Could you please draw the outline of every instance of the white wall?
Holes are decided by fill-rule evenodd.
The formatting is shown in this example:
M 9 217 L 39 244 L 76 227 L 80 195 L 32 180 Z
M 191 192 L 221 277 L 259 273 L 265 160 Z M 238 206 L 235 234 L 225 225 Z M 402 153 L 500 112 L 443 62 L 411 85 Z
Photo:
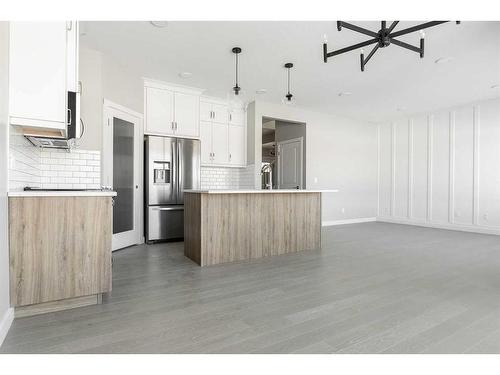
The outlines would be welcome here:
M 496 99 L 431 113 L 422 114 L 379 125 L 379 204 L 378 215 L 380 220 L 500 234 L 500 99 Z
M 139 74 L 130 71 L 124 66 L 110 57 L 98 51 L 80 46 L 79 74 L 82 85 L 81 108 L 81 117 L 84 121 L 86 130 L 84 135 L 78 143 L 80 148 L 88 150 L 95 150 L 102 151 L 102 141 L 103 99 L 107 99 L 111 101 L 129 108 L 139 113 L 143 113 L 143 81 Z
M 0 345 L 1 345 L 9 329 L 13 319 L 13 309 L 10 308 L 9 285 L 9 255 L 8 232 L 8 200 L 7 196 L 8 186 L 8 163 L 9 138 L 8 115 L 8 49 L 9 31 L 8 22 L 0 22 L 0 177 L 0 277 Z
M 250 164 L 255 164 L 255 188 L 260 189 L 260 177 L 262 120 L 262 116 L 288 121 L 302 122 L 306 124 L 306 147 L 307 151 L 306 162 L 306 189 L 326 189 L 337 188 L 341 191 L 337 193 L 324 194 L 323 199 L 322 215 L 324 224 L 330 224 L 347 220 L 374 218 L 377 212 L 377 125 L 310 111 L 301 108 L 256 101 L 248 106 L 248 139 L 255 140 L 254 144 L 249 144 L 248 158 Z

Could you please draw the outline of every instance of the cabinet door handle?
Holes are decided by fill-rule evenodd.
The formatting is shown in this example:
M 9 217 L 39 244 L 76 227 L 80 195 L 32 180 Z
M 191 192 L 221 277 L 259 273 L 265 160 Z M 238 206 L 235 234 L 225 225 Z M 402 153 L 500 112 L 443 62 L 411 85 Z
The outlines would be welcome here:
M 232 122 L 232 115 L 230 112 L 229 117 L 230 122 Z
M 78 81 L 78 93 L 81 94 L 83 93 L 83 86 L 81 81 Z
M 174 123 L 172 120 L 171 125 L 171 129 L 174 130 Z
M 231 161 L 232 155 L 233 154 L 229 153 L 229 161 Z
M 216 113 L 217 112 L 213 111 L 213 119 L 217 118 L 216 117 Z
M 175 130 L 177 131 L 178 126 L 177 122 L 174 122 L 175 126 Z
M 68 116 L 68 120 L 67 125 L 72 125 L 72 112 L 70 108 L 68 108 L 67 111 Z

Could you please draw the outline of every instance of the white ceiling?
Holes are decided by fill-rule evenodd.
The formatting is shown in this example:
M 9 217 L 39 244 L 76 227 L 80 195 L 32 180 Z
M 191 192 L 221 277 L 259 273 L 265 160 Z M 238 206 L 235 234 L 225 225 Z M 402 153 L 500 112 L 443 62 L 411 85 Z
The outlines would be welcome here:
M 234 56 L 231 52 L 231 47 L 240 46 L 243 50 L 240 56 L 240 84 L 248 101 L 256 97 L 263 100 L 281 103 L 286 87 L 286 71 L 282 64 L 293 61 L 292 88 L 296 105 L 318 111 L 377 122 L 403 114 L 422 112 L 500 96 L 500 88 L 492 89 L 491 85 L 500 84 L 500 22 L 462 22 L 459 26 L 452 22 L 427 29 L 425 59 L 420 59 L 417 53 L 392 45 L 377 52 L 367 65 L 365 72 L 359 72 L 359 50 L 331 58 L 325 65 L 322 59 L 323 34 L 328 34 L 329 50 L 341 48 L 369 38 L 346 29 L 338 33 L 335 22 L 169 22 L 167 28 L 156 28 L 147 22 L 132 21 L 128 22 L 85 22 L 82 26 L 85 33 L 81 38 L 81 44 L 110 55 L 141 76 L 207 89 L 207 95 L 226 96 L 234 84 Z M 415 32 L 400 39 L 418 46 L 419 34 Z M 380 22 L 351 22 L 376 31 Z M 454 57 L 450 63 L 436 64 L 435 60 L 442 57 Z M 401 22 L 396 30 L 410 26 L 420 22 Z M 188 79 L 180 78 L 178 74 L 186 71 L 194 74 Z M 258 95 L 254 92 L 262 87 L 268 90 L 266 94 Z M 339 92 L 352 92 L 350 96 L 339 96 Z M 366 47 L 365 56 L 372 48 Z

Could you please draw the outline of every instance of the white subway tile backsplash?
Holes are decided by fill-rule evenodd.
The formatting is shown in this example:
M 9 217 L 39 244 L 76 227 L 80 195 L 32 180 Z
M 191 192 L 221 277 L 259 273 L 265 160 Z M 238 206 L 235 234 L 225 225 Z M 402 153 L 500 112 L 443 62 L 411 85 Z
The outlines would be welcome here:
M 210 167 L 201 167 L 201 189 L 250 189 L 254 187 L 253 176 L 255 166 L 251 165 L 244 168 L 232 168 Z
M 11 127 L 9 156 L 11 160 L 9 172 L 9 190 L 20 190 L 26 186 L 31 186 L 47 188 L 100 188 L 100 155 L 99 151 L 41 149 L 32 145 L 16 128 Z

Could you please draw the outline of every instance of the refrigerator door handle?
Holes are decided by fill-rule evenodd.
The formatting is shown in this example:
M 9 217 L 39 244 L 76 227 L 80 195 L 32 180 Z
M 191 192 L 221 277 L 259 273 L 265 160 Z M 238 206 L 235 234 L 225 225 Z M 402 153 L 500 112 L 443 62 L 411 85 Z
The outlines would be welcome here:
M 182 152 L 182 142 L 178 141 L 177 142 L 177 157 L 178 163 L 177 161 L 178 173 L 177 194 L 177 202 L 182 201 L 181 193 L 183 190 L 183 167 L 182 163 L 185 161 L 183 161 Z
M 152 210 L 159 211 L 177 211 L 184 210 L 184 207 L 182 206 L 180 207 L 156 207 L 152 208 Z
M 176 152 L 177 151 L 176 146 L 177 142 L 175 139 L 171 144 L 171 148 L 170 153 L 171 151 L 172 169 L 172 185 L 171 183 L 173 194 L 173 201 L 176 202 L 177 200 L 177 190 L 175 187 L 177 186 L 178 156 Z

